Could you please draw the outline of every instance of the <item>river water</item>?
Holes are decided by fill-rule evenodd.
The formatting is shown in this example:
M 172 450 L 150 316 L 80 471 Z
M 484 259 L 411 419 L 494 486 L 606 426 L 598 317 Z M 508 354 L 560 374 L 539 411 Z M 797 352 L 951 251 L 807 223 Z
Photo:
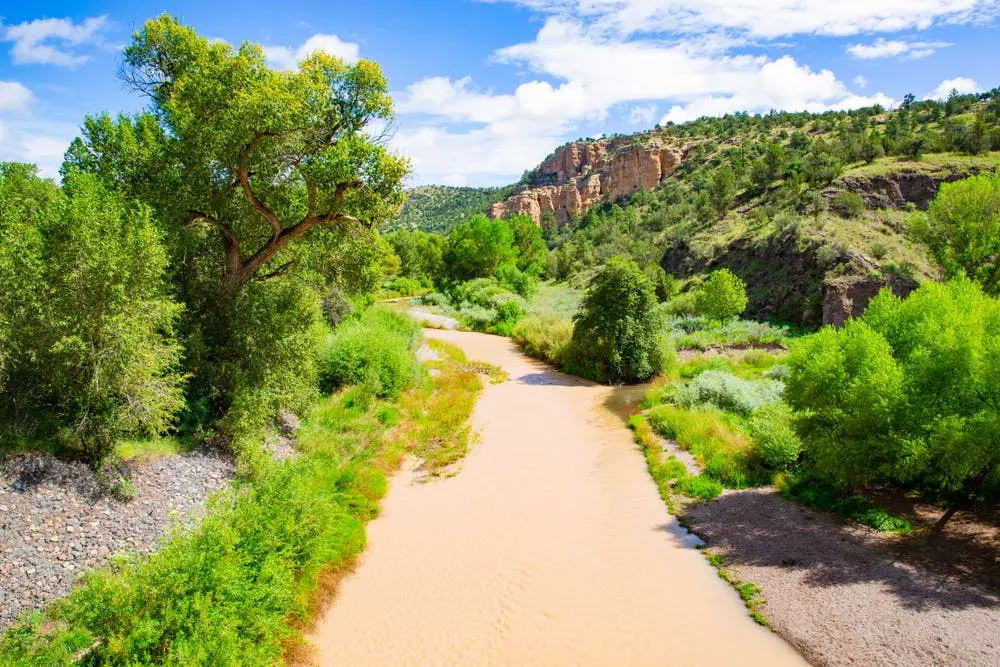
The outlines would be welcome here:
M 321 665 L 569 665 L 800 665 L 803 659 L 775 635 L 752 622 L 737 594 L 721 580 L 666 511 L 623 420 L 642 396 L 642 387 L 608 388 L 555 372 L 519 353 L 508 339 L 469 332 L 427 331 L 425 335 L 459 344 L 470 358 L 498 364 L 511 374 L 507 383 L 487 386 L 473 417 L 481 437 L 455 477 L 417 485 L 406 471 L 394 477 L 380 517 L 368 525 L 369 545 L 356 572 L 348 577 L 311 634 Z

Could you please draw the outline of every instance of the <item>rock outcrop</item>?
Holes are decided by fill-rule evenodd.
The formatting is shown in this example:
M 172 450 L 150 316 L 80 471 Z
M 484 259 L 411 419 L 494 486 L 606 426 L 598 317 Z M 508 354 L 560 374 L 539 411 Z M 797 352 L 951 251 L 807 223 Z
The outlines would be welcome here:
M 632 194 L 641 189 L 653 189 L 686 158 L 688 151 L 647 135 L 637 137 L 620 137 L 590 141 L 574 142 L 561 147 L 539 165 L 513 195 L 504 201 L 493 204 L 489 212 L 490 217 L 498 218 L 521 213 L 529 215 L 537 224 L 547 212 L 553 214 L 558 225 L 562 225 L 575 216 L 584 214 L 590 207 L 606 198 L 613 201 Z
M 660 265 L 669 273 L 684 278 L 722 268 L 729 268 L 746 282 L 749 301 L 746 315 L 756 319 L 774 319 L 793 323 L 806 327 L 825 325 L 841 326 L 847 319 L 861 316 L 871 299 L 885 286 L 899 296 L 905 296 L 919 285 L 915 280 L 882 270 L 878 263 L 863 255 L 848 251 L 833 257 L 821 257 L 822 240 L 806 239 L 791 231 L 765 239 L 741 238 L 720 249 L 719 253 L 711 257 L 703 257 L 693 252 L 686 241 L 680 240 L 667 248 Z

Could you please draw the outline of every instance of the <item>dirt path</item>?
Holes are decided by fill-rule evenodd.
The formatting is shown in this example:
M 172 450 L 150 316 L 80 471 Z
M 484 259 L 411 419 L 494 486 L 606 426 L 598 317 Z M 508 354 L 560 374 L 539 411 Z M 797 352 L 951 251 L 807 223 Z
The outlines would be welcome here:
M 802 665 L 802 659 L 776 636 L 753 623 L 735 592 L 720 580 L 663 507 L 641 457 L 622 421 L 604 406 L 614 390 L 554 372 L 520 354 L 508 339 L 472 333 L 428 330 L 427 335 L 459 344 L 470 358 L 498 364 L 511 374 L 506 384 L 489 385 L 473 416 L 482 438 L 456 477 L 415 486 L 405 473 L 394 479 L 380 518 L 369 524 L 369 546 L 356 573 L 346 578 L 335 601 L 319 621 L 311 637 L 322 665 Z

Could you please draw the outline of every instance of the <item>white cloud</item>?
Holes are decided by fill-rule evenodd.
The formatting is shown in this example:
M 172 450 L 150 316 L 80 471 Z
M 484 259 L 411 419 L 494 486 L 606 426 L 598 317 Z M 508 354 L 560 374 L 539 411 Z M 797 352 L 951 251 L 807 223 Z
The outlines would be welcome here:
M 15 81 L 0 81 L 0 111 L 4 111 L 27 112 L 30 104 L 33 99 L 33 95 L 30 90 L 20 83 Z
M 106 16 L 98 16 L 86 19 L 78 24 L 67 18 L 59 19 L 55 18 L 37 19 L 12 26 L 0 27 L 2 34 L 0 41 L 14 42 L 11 51 L 12 59 L 15 64 L 51 64 L 73 68 L 85 63 L 91 58 L 87 55 L 76 53 L 74 48 L 85 45 L 100 46 L 104 42 L 100 32 L 110 25 Z
M 673 103 L 664 120 L 682 121 L 708 114 L 776 109 L 818 111 L 880 104 L 891 106 L 894 100 L 880 93 L 867 97 L 856 95 L 829 70 L 816 71 L 788 56 L 733 55 L 693 39 L 668 44 L 656 39 L 625 39 L 604 34 L 578 22 L 550 16 L 533 41 L 513 45 L 494 52 L 494 60 L 538 75 L 509 93 L 478 89 L 468 77 L 456 80 L 435 76 L 416 82 L 397 94 L 397 110 L 405 121 L 393 144 L 411 156 L 419 182 L 459 181 L 459 175 L 482 182 L 504 182 L 536 163 L 583 124 L 603 119 L 613 109 L 627 113 L 631 123 L 652 125 L 657 101 Z
M 857 75 L 853 81 L 858 88 L 863 89 L 867 87 L 868 83 L 867 78 L 862 75 Z
M 976 80 L 966 77 L 958 77 L 942 81 L 934 91 L 928 94 L 928 97 L 932 99 L 947 99 L 953 89 L 961 94 L 965 94 L 978 92 L 983 90 Z
M 925 29 L 940 23 L 967 23 L 992 19 L 1000 9 L 999 0 L 839 0 L 835 3 L 824 0 L 507 0 L 536 10 L 563 16 L 581 16 L 606 30 L 626 35 L 661 32 L 697 34 L 720 30 L 734 32 L 757 38 L 772 38 L 785 35 L 810 34 L 844 36 L 873 32 L 896 32 L 909 29 Z
M 953 46 L 947 42 L 908 42 L 900 40 L 888 40 L 880 38 L 871 44 L 853 44 L 847 46 L 846 52 L 856 58 L 863 59 L 877 59 L 898 56 L 903 56 L 910 59 L 918 59 L 931 55 L 938 49 Z
M 298 63 L 316 51 L 323 51 L 329 54 L 340 58 L 349 63 L 354 63 L 359 60 L 360 48 L 357 43 L 343 41 L 337 35 L 320 33 L 311 36 L 302 45 L 295 49 L 285 46 L 262 46 L 269 65 L 277 69 L 290 70 L 296 69 Z
M 644 126 L 648 126 L 652 124 L 656 111 L 655 105 L 636 105 L 631 108 L 629 114 L 629 122 L 631 125 Z

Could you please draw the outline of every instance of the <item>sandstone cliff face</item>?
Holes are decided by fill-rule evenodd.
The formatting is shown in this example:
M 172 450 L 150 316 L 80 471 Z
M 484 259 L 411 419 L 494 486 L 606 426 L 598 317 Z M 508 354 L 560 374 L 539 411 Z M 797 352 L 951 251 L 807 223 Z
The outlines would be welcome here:
M 592 206 L 608 196 L 612 201 L 642 189 L 650 189 L 659 184 L 668 173 L 679 165 L 687 155 L 681 148 L 661 144 L 653 140 L 640 142 L 630 136 L 593 141 L 576 142 L 562 146 L 536 168 L 529 181 L 506 200 L 492 205 L 488 215 L 495 218 L 521 213 L 528 214 L 537 224 L 546 213 L 552 213 L 558 225 L 564 224 L 575 215 L 582 215 Z

